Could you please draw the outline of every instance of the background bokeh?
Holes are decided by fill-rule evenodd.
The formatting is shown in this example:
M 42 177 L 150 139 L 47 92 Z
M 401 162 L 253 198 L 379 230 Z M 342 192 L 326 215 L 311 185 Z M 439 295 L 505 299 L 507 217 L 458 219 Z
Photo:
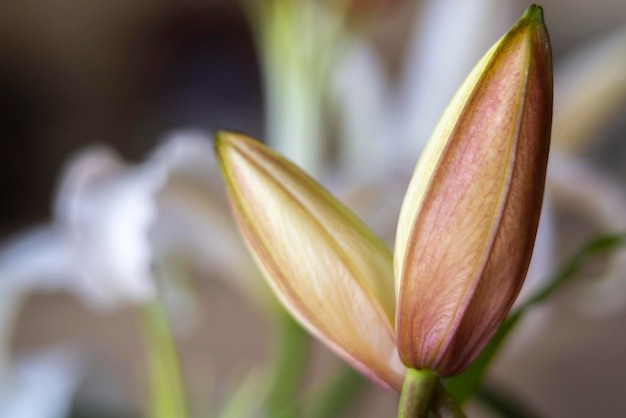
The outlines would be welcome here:
M 111 0 L 29 0 L 0 3 L 0 238 L 6 238 L 26 227 L 49 220 L 56 184 L 66 159 L 87 144 L 107 143 L 131 161 L 139 161 L 173 129 L 191 126 L 213 131 L 220 128 L 236 129 L 260 138 L 263 134 L 262 94 L 256 53 L 248 24 L 236 0 L 131 1 Z M 108 314 L 93 313 L 68 294 L 57 292 L 31 295 L 17 322 L 12 351 L 23 354 L 60 342 L 76 342 L 92 360 L 76 401 L 76 417 L 87 408 L 92 417 L 136 417 L 145 394 L 143 353 L 134 312 L 124 307 Z M 269 328 L 259 314 L 222 281 L 207 278 L 196 282 L 201 300 L 201 318 L 194 331 L 180 336 L 183 372 L 193 399 L 219 397 L 224 382 L 237 382 L 250 368 L 263 362 L 268 352 Z M 626 3 L 619 0 L 546 0 L 542 2 L 553 45 L 555 62 L 586 40 L 626 24 Z M 392 76 L 398 72 L 412 18 L 411 10 L 420 7 L 419 2 L 409 3 L 371 23 L 371 36 Z M 626 101 L 610 117 L 589 151 L 590 159 L 604 166 L 626 185 Z M 373 389 L 354 416 L 393 416 L 396 397 Z M 545 416 L 560 417 L 572 394 L 564 390 L 555 394 L 556 407 L 529 389 L 525 394 Z M 317 348 L 311 371 L 313 378 L 334 361 L 324 348 Z M 566 231 L 574 214 L 565 214 L 559 224 L 565 235 L 575 237 L 569 248 L 576 248 L 582 241 L 579 233 Z M 615 350 L 626 349 L 624 342 L 614 344 L 608 333 L 597 337 Z M 621 317 L 611 319 L 611 332 L 625 334 Z M 516 352 L 503 360 L 509 367 L 523 355 Z M 562 358 L 566 369 L 568 356 L 554 352 L 553 362 Z M 520 13 L 528 4 L 515 1 Z M 559 346 L 558 350 L 575 350 L 579 347 Z M 573 374 L 584 380 L 585 369 Z M 615 387 L 606 396 L 620 396 Z M 593 328 L 593 321 L 580 325 Z M 610 367 L 599 360 L 600 367 Z

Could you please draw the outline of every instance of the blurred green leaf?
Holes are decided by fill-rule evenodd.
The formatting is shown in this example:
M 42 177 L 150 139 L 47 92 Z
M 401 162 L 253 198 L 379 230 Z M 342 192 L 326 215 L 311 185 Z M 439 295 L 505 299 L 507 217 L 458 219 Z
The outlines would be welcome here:
M 170 325 L 164 308 L 158 300 L 141 307 L 139 316 L 147 353 L 148 367 L 150 378 L 151 393 L 150 398 L 150 415 L 156 417 L 173 417 L 182 418 L 187 417 L 187 411 L 185 395 L 179 364 L 177 349 L 170 329 Z
M 275 343 L 272 362 L 270 364 L 270 383 L 265 404 L 267 416 L 279 418 L 294 418 L 298 416 L 294 411 L 294 407 L 297 401 L 298 393 L 307 362 L 308 351 L 311 339 L 306 332 L 296 321 L 286 314 L 280 317 L 276 330 L 278 334 L 274 341 Z
M 232 394 L 222 409 L 217 418 L 244 418 L 257 416 L 261 403 L 266 391 L 264 380 L 260 374 L 253 372 L 248 375 Z

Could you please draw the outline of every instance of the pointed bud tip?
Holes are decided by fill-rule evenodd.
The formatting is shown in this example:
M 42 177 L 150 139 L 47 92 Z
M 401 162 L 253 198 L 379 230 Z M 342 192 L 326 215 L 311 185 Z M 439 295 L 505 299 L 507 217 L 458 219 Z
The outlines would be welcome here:
M 214 147 L 217 154 L 219 154 L 220 149 L 227 140 L 231 133 L 229 131 L 221 130 L 217 132 L 216 132 L 214 136 Z
M 518 24 L 526 26 L 545 28 L 545 25 L 543 15 L 543 7 L 536 5 L 532 5 L 527 8 L 521 18 L 519 19 Z
M 550 46 L 548 31 L 545 24 L 543 16 L 543 10 L 541 6 L 533 5 L 528 7 L 520 18 L 509 32 L 514 38 L 517 34 L 522 34 L 529 39 L 534 39 L 542 44 L 549 50 Z
M 214 150 L 216 155 L 220 161 L 223 159 L 228 149 L 236 148 L 238 143 L 252 143 L 257 141 L 250 138 L 243 134 L 233 131 L 221 130 L 216 132 L 214 136 Z
M 522 20 L 533 21 L 539 24 L 543 24 L 543 10 L 541 6 L 535 5 L 531 5 L 531 6 L 527 8 L 522 17 Z
M 228 161 L 230 157 L 229 156 L 233 157 L 233 152 L 237 153 L 241 151 L 241 146 L 247 146 L 244 144 L 250 144 L 255 141 L 242 134 L 236 132 L 224 130 L 220 130 L 214 134 L 214 151 L 224 180 L 228 183 L 231 178 L 233 168 Z

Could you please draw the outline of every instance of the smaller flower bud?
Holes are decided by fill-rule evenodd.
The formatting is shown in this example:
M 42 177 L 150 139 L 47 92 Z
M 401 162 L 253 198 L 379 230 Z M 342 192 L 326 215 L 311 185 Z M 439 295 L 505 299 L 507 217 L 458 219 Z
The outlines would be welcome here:
M 223 132 L 217 135 L 216 150 L 238 226 L 246 243 L 273 290 L 290 313 L 306 328 L 357 369 L 382 386 L 399 390 L 402 384 L 404 369 L 397 356 L 393 329 L 395 306 L 393 286 L 392 257 L 388 249 L 362 222 L 310 177 L 290 162 L 259 142 L 239 134 Z

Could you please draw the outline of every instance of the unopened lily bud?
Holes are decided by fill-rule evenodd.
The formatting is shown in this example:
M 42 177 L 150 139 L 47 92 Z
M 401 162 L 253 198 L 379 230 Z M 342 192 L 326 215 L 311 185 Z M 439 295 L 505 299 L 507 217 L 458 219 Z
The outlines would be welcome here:
M 531 6 L 509 32 L 500 39 L 477 64 L 459 90 L 441 119 L 417 165 L 403 204 L 398 227 L 394 259 L 398 302 L 396 329 L 399 354 L 405 365 L 417 369 L 432 369 L 445 376 L 455 375 L 467 367 L 487 343 L 507 314 L 521 287 L 529 265 L 541 208 L 548 154 L 552 111 L 552 69 L 550 45 L 540 6 Z
M 397 390 L 401 387 L 404 369 L 397 356 L 394 335 L 394 322 L 395 304 L 391 253 L 377 237 L 345 207 L 309 176 L 287 160 L 259 142 L 239 134 L 223 132 L 217 135 L 216 150 L 238 226 L 246 243 L 273 290 L 292 315 L 306 328 L 357 369 L 383 386 Z

